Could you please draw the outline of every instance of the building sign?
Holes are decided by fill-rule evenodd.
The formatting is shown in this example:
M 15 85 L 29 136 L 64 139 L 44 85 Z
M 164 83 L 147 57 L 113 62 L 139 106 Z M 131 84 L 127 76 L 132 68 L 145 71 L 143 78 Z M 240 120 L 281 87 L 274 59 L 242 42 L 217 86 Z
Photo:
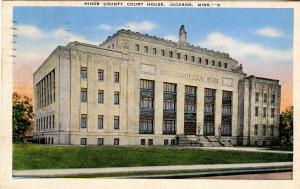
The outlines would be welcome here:
M 227 78 L 223 77 L 222 80 L 222 84 L 223 86 L 227 86 L 232 87 L 233 85 L 233 79 L 229 78 Z
M 187 73 L 174 71 L 162 70 L 160 72 L 161 75 L 165 76 L 178 77 L 188 79 L 195 80 L 199 81 L 204 82 L 215 84 L 216 84 L 220 83 L 218 78 L 206 76 L 204 75 L 200 75 Z
M 156 74 L 156 70 L 155 66 L 151 65 L 143 64 L 142 63 L 140 69 L 142 74 L 155 75 Z

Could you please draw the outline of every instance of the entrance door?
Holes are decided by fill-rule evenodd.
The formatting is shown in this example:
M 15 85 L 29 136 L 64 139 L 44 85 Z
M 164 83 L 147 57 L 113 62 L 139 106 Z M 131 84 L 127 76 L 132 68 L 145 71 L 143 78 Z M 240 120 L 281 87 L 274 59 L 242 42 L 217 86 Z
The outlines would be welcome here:
M 184 125 L 184 134 L 187 135 L 195 135 L 196 133 L 196 122 L 185 122 Z
M 204 123 L 204 129 L 203 127 L 204 131 L 203 132 L 205 136 L 214 136 L 215 134 L 214 128 L 214 124 L 212 123 L 207 122 L 209 123 Z

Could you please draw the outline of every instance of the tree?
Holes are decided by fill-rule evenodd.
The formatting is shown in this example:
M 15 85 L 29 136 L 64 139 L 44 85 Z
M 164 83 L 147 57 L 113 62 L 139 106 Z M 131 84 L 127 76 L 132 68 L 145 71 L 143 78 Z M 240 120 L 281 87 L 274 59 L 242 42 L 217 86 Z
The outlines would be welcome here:
M 293 106 L 286 108 L 284 112 L 281 113 L 280 118 L 280 136 L 281 144 L 285 146 L 292 146 L 293 144 Z
M 33 110 L 32 99 L 26 96 L 22 96 L 15 92 L 13 94 L 13 142 L 24 142 L 26 133 L 32 129 L 33 119 Z

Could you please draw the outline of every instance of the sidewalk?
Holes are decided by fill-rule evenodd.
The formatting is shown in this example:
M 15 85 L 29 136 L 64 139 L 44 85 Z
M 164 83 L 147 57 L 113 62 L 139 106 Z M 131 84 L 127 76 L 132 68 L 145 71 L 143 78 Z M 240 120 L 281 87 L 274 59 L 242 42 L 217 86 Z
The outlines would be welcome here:
M 270 150 L 262 148 L 250 147 L 201 147 L 201 149 L 207 149 L 220 150 L 237 151 L 255 152 L 259 152 L 274 153 L 291 154 L 294 152 L 292 151 L 286 151 L 274 150 Z
M 43 169 L 31 170 L 13 171 L 13 177 L 53 177 L 74 176 L 78 176 L 102 174 L 123 173 L 132 173 L 147 172 L 170 171 L 198 170 L 209 170 L 214 171 L 227 169 L 231 169 L 231 171 L 241 169 L 256 169 L 254 168 L 260 169 L 283 168 L 292 168 L 293 164 L 292 162 L 277 162 L 273 163 L 256 163 L 234 164 L 222 164 L 200 165 L 186 165 L 164 166 L 153 166 L 131 167 L 125 167 L 103 168 L 89 168 L 67 169 Z

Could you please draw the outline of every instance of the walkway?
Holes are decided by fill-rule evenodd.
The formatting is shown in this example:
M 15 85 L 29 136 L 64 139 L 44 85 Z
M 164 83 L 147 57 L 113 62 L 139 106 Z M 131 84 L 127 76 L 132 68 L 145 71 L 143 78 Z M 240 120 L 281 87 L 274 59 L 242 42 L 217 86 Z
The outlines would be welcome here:
M 196 170 L 221 170 L 228 169 L 232 170 L 243 169 L 255 169 L 282 168 L 292 167 L 293 163 L 291 162 L 277 162 L 273 163 L 256 163 L 234 164 L 222 164 L 200 165 L 186 165 L 164 166 L 153 166 L 131 167 L 123 167 L 101 168 L 89 168 L 67 169 L 51 169 L 31 170 L 17 171 L 13 171 L 13 176 L 18 177 L 57 177 L 70 176 L 91 175 L 102 174 L 125 173 L 131 173 L 148 172 L 169 171 L 173 171 Z

